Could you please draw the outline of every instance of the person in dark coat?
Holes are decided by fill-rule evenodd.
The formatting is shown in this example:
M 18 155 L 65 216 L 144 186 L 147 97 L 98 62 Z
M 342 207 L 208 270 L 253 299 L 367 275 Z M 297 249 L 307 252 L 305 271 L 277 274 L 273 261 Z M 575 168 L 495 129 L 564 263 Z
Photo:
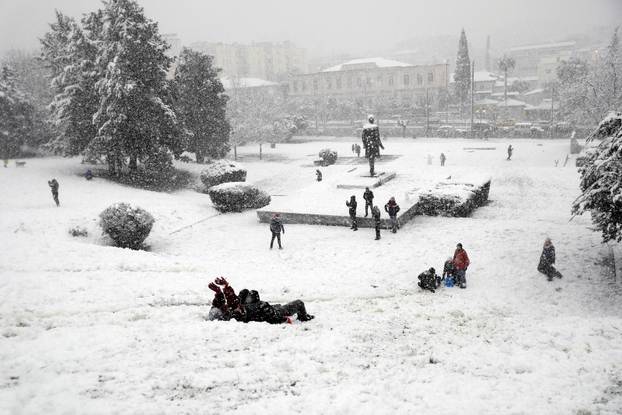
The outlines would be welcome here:
M 368 215 L 368 209 L 372 209 L 373 205 L 373 200 L 374 196 L 373 192 L 367 186 L 363 195 L 363 199 L 365 200 L 365 217 L 369 216 Z
M 555 261 L 555 248 L 550 238 L 546 238 L 545 241 L 539 263 L 537 267 L 538 271 L 546 275 L 549 281 L 552 281 L 554 277 L 561 278 L 563 277 L 561 273 L 556 269 L 554 265 Z
M 272 218 L 270 224 L 270 230 L 272 234 L 270 245 L 270 249 L 272 249 L 275 238 L 277 239 L 278 243 L 279 249 L 282 249 L 281 238 L 281 231 L 284 235 L 285 231 L 279 213 L 275 213 Z
M 460 288 L 466 288 L 466 271 L 470 265 L 470 261 L 467 252 L 463 248 L 462 244 L 458 242 L 453 258 L 454 271 L 456 279 L 456 283 L 460 285 Z
M 355 151 L 358 159 L 360 156 L 361 150 L 361 146 L 359 144 L 355 144 Z
M 513 152 L 513 148 L 511 144 L 510 144 L 507 149 L 507 153 L 508 155 L 507 160 L 511 160 L 511 159 Z
M 418 277 L 419 280 L 418 285 L 421 289 L 431 291 L 433 294 L 440 285 L 440 277 L 437 276 L 433 267 L 432 266 L 429 270 L 422 272 Z
M 351 229 L 357 232 L 358 228 L 356 217 L 356 215 L 357 203 L 354 195 L 352 195 L 350 201 L 346 201 L 346 205 L 349 209 L 349 214 L 351 221 Z
M 365 151 L 365 157 L 369 159 L 370 173 L 371 177 L 375 175 L 375 159 L 380 156 L 379 150 L 380 148 L 385 149 L 380 139 L 380 135 L 378 125 L 374 123 L 374 119 L 373 115 L 369 115 L 368 120 L 369 122 L 363 127 L 362 136 L 362 140 Z
M 394 197 L 391 197 L 389 201 L 385 205 L 385 210 L 389 215 L 393 234 L 394 233 L 398 232 L 397 231 L 398 226 L 397 215 L 400 210 L 400 208 L 397 204 Z
M 446 159 L 446 157 L 443 152 L 442 154 L 441 152 L 440 159 L 441 166 L 444 166 Z
M 58 181 L 54 178 L 52 180 L 48 181 L 48 185 L 50 186 L 54 202 L 55 202 L 57 207 L 59 206 L 59 185 Z
M 380 220 L 381 213 L 378 207 L 379 206 L 374 206 L 371 211 L 372 213 L 372 217 L 374 221 L 375 233 L 376 235 L 375 240 L 380 240 L 381 238 L 380 234 L 381 218 Z
M 454 272 L 455 270 L 452 257 L 449 257 L 445 262 L 444 264 L 442 276 L 441 280 L 445 280 L 447 278 L 454 278 Z
M 319 182 L 323 181 L 322 180 L 322 174 L 320 170 L 318 169 L 316 169 L 316 180 Z
M 92 169 L 87 169 L 87 172 L 86 170 L 85 176 L 86 180 L 92 180 L 93 176 L 93 174 L 91 170 Z

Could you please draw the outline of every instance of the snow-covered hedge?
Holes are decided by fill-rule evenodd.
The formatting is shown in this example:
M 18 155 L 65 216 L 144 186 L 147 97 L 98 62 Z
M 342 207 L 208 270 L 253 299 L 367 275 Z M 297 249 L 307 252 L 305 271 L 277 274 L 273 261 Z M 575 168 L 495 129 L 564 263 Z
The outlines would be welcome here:
M 245 209 L 255 209 L 263 207 L 270 203 L 270 196 L 265 192 L 252 185 L 241 182 L 229 182 L 210 187 L 208 193 L 216 209 L 222 212 L 239 212 Z
M 326 148 L 327 149 L 323 149 L 319 152 L 319 156 L 323 161 L 323 165 L 325 166 L 334 164 L 336 161 L 338 156 L 336 151 Z
M 216 160 L 209 163 L 200 175 L 200 179 L 207 188 L 223 183 L 232 182 L 244 182 L 246 179 L 247 171 L 234 161 L 224 160 Z
M 135 207 L 126 203 L 118 203 L 112 205 L 104 210 L 100 215 L 100 225 L 105 233 L 113 240 L 116 246 L 134 249 L 139 249 L 149 234 L 155 221 L 152 215 L 140 207 Z
M 487 202 L 490 188 L 490 180 L 480 185 L 476 185 L 468 183 L 440 183 L 434 188 L 420 194 L 418 203 L 416 208 L 419 214 L 434 216 L 438 216 L 467 217 L 478 207 L 482 206 Z

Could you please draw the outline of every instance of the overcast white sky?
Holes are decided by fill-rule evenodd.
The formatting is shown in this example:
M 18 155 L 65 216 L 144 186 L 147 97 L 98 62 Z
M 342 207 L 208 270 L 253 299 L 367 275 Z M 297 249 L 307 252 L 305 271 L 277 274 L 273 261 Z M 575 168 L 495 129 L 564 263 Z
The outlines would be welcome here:
M 491 33 L 494 43 L 517 44 L 558 39 L 566 34 L 580 32 L 594 26 L 607 26 L 622 22 L 622 0 L 349 0 L 345 1 L 333 0 L 140 0 L 148 16 L 159 22 L 161 31 L 178 33 L 184 44 L 202 40 L 232 42 L 245 42 L 269 40 L 291 40 L 316 52 L 332 53 L 344 51 L 358 54 L 368 50 L 389 49 L 398 41 L 419 36 L 442 34 L 457 34 L 463 26 L 471 42 L 483 43 L 486 35 Z M 12 48 L 38 48 L 37 38 L 45 32 L 56 8 L 67 14 L 75 16 L 100 7 L 100 0 L 0 0 L 0 53 Z

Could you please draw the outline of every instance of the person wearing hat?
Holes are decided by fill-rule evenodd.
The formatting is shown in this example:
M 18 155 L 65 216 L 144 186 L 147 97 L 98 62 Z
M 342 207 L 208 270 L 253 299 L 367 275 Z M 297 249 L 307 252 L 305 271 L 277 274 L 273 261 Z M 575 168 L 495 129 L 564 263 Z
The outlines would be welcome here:
M 275 213 L 272 218 L 270 222 L 270 230 L 272 234 L 270 245 L 270 249 L 272 250 L 275 238 L 277 239 L 278 243 L 279 249 L 283 249 L 281 242 L 281 232 L 285 233 L 284 227 L 279 214 Z
M 463 248 L 462 244 L 458 243 L 453 257 L 453 261 L 456 283 L 460 285 L 460 288 L 466 288 L 466 271 L 469 265 L 470 265 L 470 261 L 467 252 Z
M 362 136 L 362 140 L 365 151 L 365 157 L 369 159 L 370 173 L 371 177 L 375 175 L 375 158 L 380 155 L 379 150 L 380 148 L 385 149 L 380 140 L 380 135 L 378 126 L 375 122 L 373 115 L 368 115 L 368 123 L 363 127 Z
M 365 217 L 369 216 L 368 215 L 368 209 L 372 209 L 373 207 L 373 202 L 374 196 L 373 192 L 368 188 L 370 187 L 366 187 L 364 192 L 363 194 L 363 198 L 365 201 Z
M 440 277 L 437 276 L 433 267 L 432 267 L 418 275 L 419 280 L 418 285 L 421 289 L 431 291 L 433 294 L 440 285 Z
M 355 196 L 356 195 L 352 195 L 349 202 L 347 201 L 346 200 L 346 205 L 349 209 L 349 214 L 351 222 L 351 228 L 354 232 L 358 230 L 358 226 L 356 216 L 357 202 Z
M 562 278 L 562 274 L 556 269 L 554 265 L 555 261 L 555 248 L 550 238 L 547 237 L 545 240 L 542 252 L 538 266 L 538 271 L 546 275 L 549 281 L 552 281 L 554 277 Z

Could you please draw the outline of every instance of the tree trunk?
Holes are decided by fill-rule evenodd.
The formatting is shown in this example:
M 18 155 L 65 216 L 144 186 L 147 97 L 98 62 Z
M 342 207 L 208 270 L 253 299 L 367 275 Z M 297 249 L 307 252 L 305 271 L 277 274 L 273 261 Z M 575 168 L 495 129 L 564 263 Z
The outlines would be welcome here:
M 237 161 L 237 145 L 234 144 L 233 148 L 234 150 L 234 160 Z
M 135 154 L 131 154 L 129 160 L 129 162 L 128 167 L 131 173 L 133 173 L 137 171 L 137 157 Z
M 259 159 L 262 160 L 262 143 L 259 143 Z
M 199 150 L 198 149 L 195 153 L 196 158 L 196 162 L 200 164 L 204 163 L 204 159 L 205 159 L 203 152 Z
M 116 171 L 115 166 L 116 159 L 113 155 L 109 154 L 107 154 L 106 159 L 108 166 L 108 172 L 111 177 L 115 175 Z

